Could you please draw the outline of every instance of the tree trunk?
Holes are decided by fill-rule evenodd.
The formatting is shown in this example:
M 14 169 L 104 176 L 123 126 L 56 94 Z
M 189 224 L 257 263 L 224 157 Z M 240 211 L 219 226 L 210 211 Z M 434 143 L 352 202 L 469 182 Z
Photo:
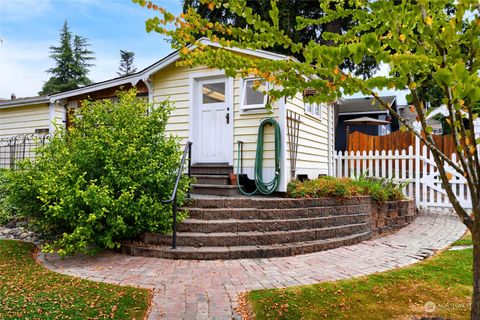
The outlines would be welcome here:
M 475 230 L 472 232 L 473 246 L 473 278 L 474 282 L 472 299 L 471 320 L 480 320 L 480 234 L 479 230 Z

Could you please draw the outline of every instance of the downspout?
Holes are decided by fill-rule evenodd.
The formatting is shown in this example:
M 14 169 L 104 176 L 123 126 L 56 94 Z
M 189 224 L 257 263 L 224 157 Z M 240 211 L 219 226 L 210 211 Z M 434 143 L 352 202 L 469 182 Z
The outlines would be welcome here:
M 154 102 L 153 89 L 153 82 L 150 76 L 146 77 L 148 78 L 143 78 L 142 80 L 147 88 L 148 92 L 148 99 L 149 103 L 153 103 Z
M 286 125 L 287 110 L 286 112 L 287 106 L 287 97 L 282 98 L 284 99 L 279 99 L 279 122 L 281 134 L 281 149 L 280 156 L 281 154 L 280 167 L 280 171 L 281 173 L 279 187 L 278 191 L 283 192 L 287 192 L 287 185 L 289 181 L 288 179 L 289 175 L 286 170 L 287 166 L 287 130 Z
M 334 176 L 336 175 L 335 158 L 335 119 L 334 121 L 335 115 L 335 102 L 332 102 L 329 106 L 329 116 L 328 118 L 329 132 L 329 174 L 330 176 Z
M 50 102 L 49 105 L 49 133 L 54 133 L 55 129 L 55 123 L 54 125 L 55 119 L 55 103 Z

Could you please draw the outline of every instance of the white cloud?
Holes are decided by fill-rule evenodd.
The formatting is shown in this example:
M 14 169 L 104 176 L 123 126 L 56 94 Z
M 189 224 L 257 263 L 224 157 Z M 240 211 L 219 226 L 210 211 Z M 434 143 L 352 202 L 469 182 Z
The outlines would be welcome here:
M 49 79 L 50 75 L 44 71 L 54 66 L 53 62 L 49 55 L 49 47 L 51 44 L 47 42 L 40 42 L 12 41 L 6 39 L 0 45 L 0 97 L 8 99 L 13 92 L 19 97 L 35 96 L 41 89 L 43 83 Z M 107 53 L 97 52 L 95 55 L 96 59 L 89 75 L 93 82 L 105 80 L 115 77 L 118 66 L 118 59 Z
M 41 88 L 44 82 L 48 80 L 50 76 L 45 71 L 53 66 L 53 62 L 49 55 L 49 46 L 52 44 L 48 42 L 18 41 L 13 41 L 10 39 L 4 39 L 3 43 L 0 43 L 0 98 L 10 98 L 11 93 L 15 93 L 17 97 L 25 97 L 37 95 Z M 119 52 L 108 49 L 107 46 L 101 51 L 96 50 L 94 64 L 88 77 L 94 82 L 106 80 L 116 77 L 120 59 Z M 146 57 L 139 53 L 135 58 L 135 66 L 140 70 L 162 58 L 163 55 Z
M 0 0 L 0 17 L 3 22 L 20 21 L 24 21 L 29 18 L 41 15 L 51 9 L 51 0 L 41 0 L 37 1 L 25 0 Z
M 9 39 L 3 39 L 3 43 L 0 43 L 0 97 L 5 98 L 9 98 L 11 93 L 15 93 L 17 97 L 34 96 L 41 88 L 43 82 L 47 80 L 48 76 L 44 71 L 51 67 L 48 55 L 49 49 L 49 44 L 42 42 L 16 42 Z

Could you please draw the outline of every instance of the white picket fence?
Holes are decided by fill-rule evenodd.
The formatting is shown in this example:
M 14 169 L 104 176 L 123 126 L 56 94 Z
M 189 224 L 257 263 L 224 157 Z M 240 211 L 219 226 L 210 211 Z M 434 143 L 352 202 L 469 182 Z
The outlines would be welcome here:
M 415 175 L 414 170 L 415 160 L 415 155 L 413 146 L 409 146 L 408 150 L 382 151 L 377 150 L 368 152 L 364 151 L 350 152 L 338 152 L 336 156 L 336 177 L 349 177 L 353 178 L 361 175 L 365 175 L 370 177 L 385 178 L 392 178 L 397 182 L 410 182 L 404 189 L 404 194 L 410 197 L 415 197 Z
M 443 187 L 443 184 L 439 176 L 438 169 L 432 156 L 425 146 L 421 150 L 419 140 L 415 146 L 409 146 L 408 150 L 383 151 L 355 152 L 338 152 L 336 156 L 335 165 L 336 177 L 357 177 L 363 174 L 367 176 L 374 177 L 392 179 L 397 182 L 409 182 L 403 190 L 405 195 L 416 199 L 417 206 L 424 207 L 451 207 L 451 204 Z M 451 175 L 450 184 L 460 204 L 466 209 L 472 208 L 471 196 L 467 187 L 466 180 L 463 176 L 459 174 L 451 167 L 445 163 L 444 168 Z M 453 154 L 451 160 L 457 164 L 456 154 Z

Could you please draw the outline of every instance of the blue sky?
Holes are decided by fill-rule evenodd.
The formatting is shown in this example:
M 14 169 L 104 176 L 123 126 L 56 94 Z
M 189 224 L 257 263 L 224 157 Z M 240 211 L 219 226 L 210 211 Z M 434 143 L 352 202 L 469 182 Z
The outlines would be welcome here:
M 49 45 L 58 45 L 59 31 L 67 19 L 71 32 L 87 38 L 95 55 L 96 59 L 89 75 L 91 79 L 95 82 L 115 77 L 119 63 L 119 49 L 135 52 L 135 65 L 139 70 L 153 63 L 172 51 L 170 46 L 160 34 L 145 32 L 145 20 L 153 16 L 153 12 L 127 0 L 0 0 L 0 70 L 0 98 L 9 98 L 13 92 L 19 97 L 35 96 L 50 76 L 44 71 L 53 66 L 53 61 L 49 57 Z M 181 0 L 157 0 L 156 3 L 175 13 L 181 13 Z

